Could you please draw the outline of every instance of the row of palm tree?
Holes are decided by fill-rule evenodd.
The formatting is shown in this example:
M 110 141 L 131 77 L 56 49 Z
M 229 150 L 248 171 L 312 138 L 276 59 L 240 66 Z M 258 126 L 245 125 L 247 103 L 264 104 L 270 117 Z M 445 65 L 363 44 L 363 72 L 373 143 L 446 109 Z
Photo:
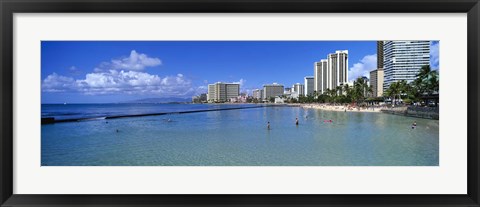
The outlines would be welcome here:
M 392 83 L 386 91 L 385 90 L 384 96 L 390 98 L 393 104 L 397 104 L 399 100 L 403 100 L 404 103 L 421 102 L 424 97 L 428 97 L 439 93 L 439 76 L 437 71 L 431 70 L 430 65 L 424 65 L 421 69 L 417 75 L 415 80 L 410 83 L 404 80 Z
M 431 70 L 430 65 L 424 65 L 417 75 L 415 80 L 408 84 L 406 80 L 403 80 L 390 84 L 389 88 L 384 92 L 384 98 L 390 98 L 395 105 L 401 100 L 405 103 L 420 102 L 426 96 L 430 96 L 439 92 L 439 76 L 437 71 Z M 315 90 L 312 95 L 304 96 L 300 95 L 299 100 L 291 99 L 287 101 L 291 102 L 310 103 L 316 102 L 321 103 L 352 103 L 361 104 L 373 97 L 373 92 L 372 87 L 368 85 L 367 78 L 363 77 L 359 77 L 354 81 L 352 86 L 344 84 L 333 89 L 326 89 L 322 94 Z
M 322 93 L 317 92 L 319 91 L 314 91 L 313 94 L 305 96 L 301 95 L 299 96 L 298 100 L 292 99 L 288 99 L 287 102 L 297 103 L 295 102 L 304 103 L 335 103 L 333 104 L 342 103 L 363 103 L 367 97 L 371 95 L 373 91 L 371 86 L 369 86 L 366 77 L 360 77 L 355 80 L 352 86 L 348 84 L 344 84 L 337 87 L 333 89 L 327 89 Z

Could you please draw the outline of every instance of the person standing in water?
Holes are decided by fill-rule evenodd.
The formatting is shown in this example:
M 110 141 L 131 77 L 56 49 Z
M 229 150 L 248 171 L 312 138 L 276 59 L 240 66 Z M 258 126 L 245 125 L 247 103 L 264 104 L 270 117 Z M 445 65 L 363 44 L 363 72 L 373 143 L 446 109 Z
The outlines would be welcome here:
M 296 125 L 298 126 L 299 125 L 299 121 L 297 116 L 296 121 Z
M 267 125 L 267 130 L 270 130 L 270 122 L 268 122 Z

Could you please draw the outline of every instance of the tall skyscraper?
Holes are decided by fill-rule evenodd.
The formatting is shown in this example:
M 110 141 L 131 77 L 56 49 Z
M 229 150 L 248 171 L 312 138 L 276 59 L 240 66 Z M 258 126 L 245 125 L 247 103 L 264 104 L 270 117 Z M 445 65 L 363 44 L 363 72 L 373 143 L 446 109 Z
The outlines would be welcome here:
M 384 72 L 383 68 L 378 68 L 378 69 L 371 71 L 370 72 L 370 84 L 372 88 L 373 92 L 373 97 L 379 97 L 383 96 L 383 92 L 384 76 Z
M 383 41 L 383 54 L 384 78 L 384 82 L 383 89 L 385 90 L 389 88 L 391 83 L 396 82 L 402 80 L 406 80 L 408 83 L 416 79 L 416 76 L 419 72 L 422 66 L 429 65 L 430 59 L 430 41 Z
M 313 95 L 314 91 L 314 77 L 312 76 L 306 76 L 308 77 L 304 77 L 305 92 L 304 94 L 305 96 L 312 95 Z
M 348 82 L 348 50 L 339 50 L 334 53 L 329 54 L 328 59 L 329 68 L 328 68 L 331 72 L 330 89 L 333 89 L 340 85 L 344 84 L 344 83 Z
M 383 60 L 384 62 L 383 57 L 384 59 L 383 50 L 383 45 L 384 45 L 383 41 L 377 41 L 377 68 L 382 68 L 384 67 Z
M 322 94 L 327 87 L 328 81 L 329 81 L 328 66 L 328 60 L 326 59 L 322 59 L 321 61 L 317 62 L 315 62 L 314 67 L 315 67 L 314 72 L 314 91 L 316 91 L 320 94 Z
M 240 86 L 240 84 L 234 83 L 228 83 L 217 82 L 217 83 L 208 85 L 208 101 L 221 102 L 227 101 L 231 98 L 235 98 L 239 96 Z
M 284 86 L 280 84 L 274 83 L 272 84 L 265 84 L 263 87 L 263 98 L 264 100 L 268 100 L 269 98 L 283 95 L 284 91 Z
M 328 55 L 326 60 L 322 60 L 315 63 L 314 76 L 314 90 L 320 93 L 320 94 L 324 93 L 328 89 L 334 89 L 338 86 L 342 85 L 348 82 L 348 50 L 338 50 L 334 53 L 331 53 Z

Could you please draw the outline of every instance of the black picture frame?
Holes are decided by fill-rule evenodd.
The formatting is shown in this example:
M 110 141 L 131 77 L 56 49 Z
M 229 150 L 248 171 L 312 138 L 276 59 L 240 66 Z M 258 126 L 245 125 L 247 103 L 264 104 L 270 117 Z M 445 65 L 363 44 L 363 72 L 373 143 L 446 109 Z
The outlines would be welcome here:
M 478 108 L 479 92 L 479 50 L 480 46 L 479 35 L 480 6 L 478 0 L 425 0 L 411 1 L 389 0 L 336 0 L 176 0 L 87 0 L 83 1 L 51 0 L 0 0 L 1 22 L 1 28 L 0 37 L 1 41 L 0 60 L 1 67 L 0 80 L 0 112 L 1 116 L 0 139 L 0 206 L 161 206 L 384 206 L 388 205 L 405 206 L 480 206 L 479 195 L 479 129 L 478 124 L 479 112 Z M 223 13 L 227 12 L 238 13 L 315 13 L 319 12 L 338 13 L 418 13 L 467 13 L 468 23 L 468 156 L 468 193 L 464 195 L 163 195 L 25 195 L 13 194 L 13 111 L 14 105 L 13 98 L 13 13 L 116 13 L 118 12 L 149 13 L 161 12 L 170 13 Z

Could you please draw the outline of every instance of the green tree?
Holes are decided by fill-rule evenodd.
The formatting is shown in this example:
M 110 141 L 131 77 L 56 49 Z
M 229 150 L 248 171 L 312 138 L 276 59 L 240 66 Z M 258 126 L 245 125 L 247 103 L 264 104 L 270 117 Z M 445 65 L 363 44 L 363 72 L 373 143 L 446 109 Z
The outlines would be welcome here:
M 270 97 L 269 99 L 270 103 L 274 103 L 275 101 L 275 97 Z
M 391 98 L 392 102 L 393 105 L 397 104 L 397 100 L 400 100 L 402 97 L 403 94 L 405 96 L 409 90 L 409 86 L 406 81 L 407 80 L 402 80 L 390 84 L 389 88 L 386 90 L 385 95 Z
M 367 80 L 365 77 L 359 77 L 354 81 L 353 86 L 351 90 L 351 94 L 352 101 L 357 102 L 355 103 L 359 104 L 364 102 L 369 90 L 370 90 L 368 85 Z

